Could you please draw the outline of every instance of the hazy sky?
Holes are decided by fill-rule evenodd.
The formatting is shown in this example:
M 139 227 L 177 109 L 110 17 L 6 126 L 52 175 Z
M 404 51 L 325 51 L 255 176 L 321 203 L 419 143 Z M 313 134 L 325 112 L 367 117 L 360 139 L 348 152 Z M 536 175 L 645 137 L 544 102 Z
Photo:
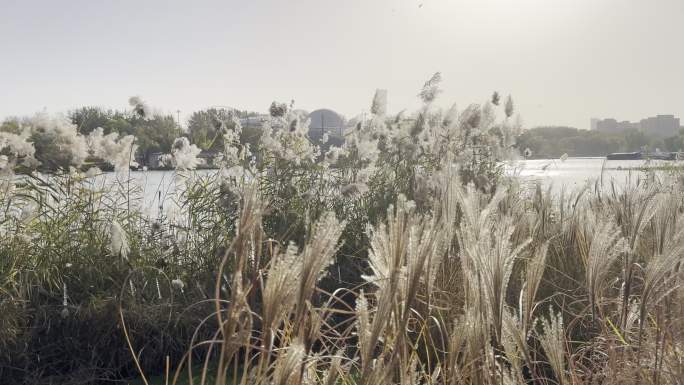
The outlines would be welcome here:
M 0 0 L 0 117 L 31 114 L 42 109 L 58 113 L 84 104 L 126 109 L 128 96 L 139 95 L 160 111 L 190 111 L 220 104 L 264 112 L 272 100 L 296 100 L 296 107 L 311 110 L 323 107 L 334 108 L 349 117 L 368 109 L 376 87 L 389 90 L 389 111 L 417 106 L 416 95 L 423 82 L 436 71 L 442 71 L 444 91 L 438 102 L 446 106 L 454 102 L 461 106 L 486 100 L 493 90 L 512 95 L 527 127 L 545 124 L 570 125 L 588 129 L 590 116 L 635 120 L 659 113 L 672 113 L 684 117 L 684 0 L 292 0 L 192 1 Z

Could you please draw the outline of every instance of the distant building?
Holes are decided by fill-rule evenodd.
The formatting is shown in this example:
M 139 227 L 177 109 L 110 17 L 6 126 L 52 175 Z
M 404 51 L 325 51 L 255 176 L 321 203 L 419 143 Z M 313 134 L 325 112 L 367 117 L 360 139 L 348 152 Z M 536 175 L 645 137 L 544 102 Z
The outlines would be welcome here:
M 619 122 L 615 119 L 609 118 L 600 120 L 592 121 L 592 124 L 595 124 L 595 130 L 599 132 L 611 134 L 617 134 L 625 132 L 631 130 L 639 129 L 638 124 L 627 121 L 623 121 Z
M 640 127 L 645 134 L 660 137 L 669 137 L 677 135 L 680 129 L 680 119 L 673 116 L 675 115 L 657 115 L 657 116 L 644 119 L 641 120 Z
M 304 121 L 308 118 L 310 121 L 308 131 L 309 138 L 314 141 L 318 141 L 322 140 L 324 134 L 328 134 L 328 144 L 339 146 L 344 142 L 343 135 L 345 130 L 346 122 L 345 118 L 341 115 L 334 111 L 329 109 L 319 109 L 310 113 L 303 110 L 293 110 L 292 112 L 299 115 L 300 121 Z M 263 127 L 266 123 L 271 122 L 273 129 L 281 129 L 282 125 L 280 122 L 272 121 L 270 115 L 260 115 L 240 119 L 240 123 L 243 129 Z
M 148 155 L 147 163 L 146 165 L 151 169 L 156 169 L 164 167 L 165 165 L 163 161 L 164 155 L 164 153 L 160 152 L 155 152 Z
M 600 119 L 596 118 L 591 118 L 590 123 L 590 130 L 595 131 L 597 130 L 597 126 Z
M 309 137 L 313 139 L 321 138 L 326 133 L 330 136 L 335 136 L 342 137 L 344 132 L 345 120 L 342 116 L 334 111 L 327 109 L 321 109 L 311 112 L 309 115 L 310 122 L 309 127 Z
M 642 119 L 640 122 L 618 121 L 612 118 L 602 119 L 591 118 L 591 129 L 599 132 L 611 134 L 617 134 L 632 130 L 638 130 L 649 136 L 663 138 L 677 135 L 682 128 L 680 123 L 680 119 L 672 115 L 656 115 L 658 116 Z

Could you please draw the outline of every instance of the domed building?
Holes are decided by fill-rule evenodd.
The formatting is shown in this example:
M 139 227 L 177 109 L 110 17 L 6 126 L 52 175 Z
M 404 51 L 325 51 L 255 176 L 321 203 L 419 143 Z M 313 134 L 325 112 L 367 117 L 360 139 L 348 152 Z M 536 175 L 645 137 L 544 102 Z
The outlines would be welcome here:
M 346 122 L 343 116 L 332 110 L 328 109 L 319 109 L 310 113 L 309 116 L 310 121 L 308 134 L 310 139 L 315 143 L 318 143 L 325 152 L 330 146 L 341 147 L 344 143 L 344 130 Z M 323 136 L 327 133 L 327 141 L 323 144 Z
M 318 109 L 309 114 L 310 123 L 309 128 L 309 136 L 313 139 L 321 138 L 326 132 L 330 137 L 335 136 L 342 137 L 345 125 L 345 121 L 344 117 L 332 110 L 328 109 Z

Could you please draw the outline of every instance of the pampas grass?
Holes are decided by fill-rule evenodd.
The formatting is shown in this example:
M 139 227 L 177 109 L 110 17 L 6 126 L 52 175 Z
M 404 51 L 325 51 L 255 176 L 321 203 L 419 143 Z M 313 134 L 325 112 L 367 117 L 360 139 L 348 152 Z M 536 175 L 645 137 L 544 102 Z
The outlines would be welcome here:
M 441 77 L 436 73 L 419 93 L 424 105 L 414 116 L 386 117 L 384 90 L 373 99 L 373 119 L 358 123 L 343 146 L 323 151 L 308 138 L 299 117 L 285 110 L 268 121 L 258 144 L 248 149 L 229 131 L 222 171 L 207 176 L 194 173 L 197 149 L 181 138 L 175 151 L 177 193 L 164 203 L 156 219 L 141 213 L 141 192 L 120 172 L 114 185 L 99 185 L 76 170 L 54 175 L 34 175 L 8 181 L 0 196 L 0 376 L 11 382 L 83 383 L 137 377 L 150 384 L 154 375 L 162 375 L 164 382 L 203 384 L 536 384 L 633 383 L 678 384 L 684 371 L 681 355 L 684 350 L 682 286 L 684 187 L 676 180 L 650 178 L 647 183 L 589 188 L 573 193 L 523 186 L 501 175 L 498 160 L 510 151 L 512 100 L 443 111 L 434 106 Z M 131 159 L 114 150 L 133 147 L 134 142 L 110 137 L 111 158 L 125 167 Z M 496 105 L 502 104 L 503 121 L 496 123 Z

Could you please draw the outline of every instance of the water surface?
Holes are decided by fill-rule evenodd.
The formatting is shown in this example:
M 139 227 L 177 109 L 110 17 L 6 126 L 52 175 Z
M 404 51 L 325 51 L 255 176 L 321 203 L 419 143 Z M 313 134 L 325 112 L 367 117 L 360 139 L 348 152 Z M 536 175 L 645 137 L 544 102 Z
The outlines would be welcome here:
M 540 182 L 544 187 L 552 186 L 556 189 L 564 188 L 568 190 L 578 189 L 598 181 L 606 186 L 611 183 L 621 186 L 646 178 L 646 173 L 640 168 L 666 165 L 684 165 L 681 161 L 610 160 L 609 160 L 602 158 L 569 158 L 564 161 L 557 159 L 547 159 L 521 160 L 507 163 L 506 168 L 507 174 L 520 180 L 530 186 Z M 173 196 L 176 190 L 184 186 L 186 177 L 174 171 L 133 171 L 123 176 L 118 176 L 114 173 L 106 173 L 94 179 L 94 183 L 101 186 L 125 183 L 130 174 L 131 183 L 139 187 L 142 197 L 142 208 L 151 214 L 158 212 L 160 204 L 166 208 L 169 198 Z M 205 175 L 217 172 L 214 170 L 199 170 L 194 173 Z
M 683 166 L 684 162 L 680 161 L 617 160 L 609 160 L 601 158 L 569 158 L 564 161 L 557 159 L 547 159 L 525 160 L 510 163 L 507 167 L 507 173 L 529 183 L 534 183 L 538 182 L 547 187 L 551 185 L 557 188 L 575 189 L 584 187 L 588 183 L 593 183 L 597 180 L 605 186 L 610 183 L 623 186 L 629 183 L 634 183 L 638 180 L 646 178 L 647 175 L 643 168 L 656 168 L 664 166 Z

